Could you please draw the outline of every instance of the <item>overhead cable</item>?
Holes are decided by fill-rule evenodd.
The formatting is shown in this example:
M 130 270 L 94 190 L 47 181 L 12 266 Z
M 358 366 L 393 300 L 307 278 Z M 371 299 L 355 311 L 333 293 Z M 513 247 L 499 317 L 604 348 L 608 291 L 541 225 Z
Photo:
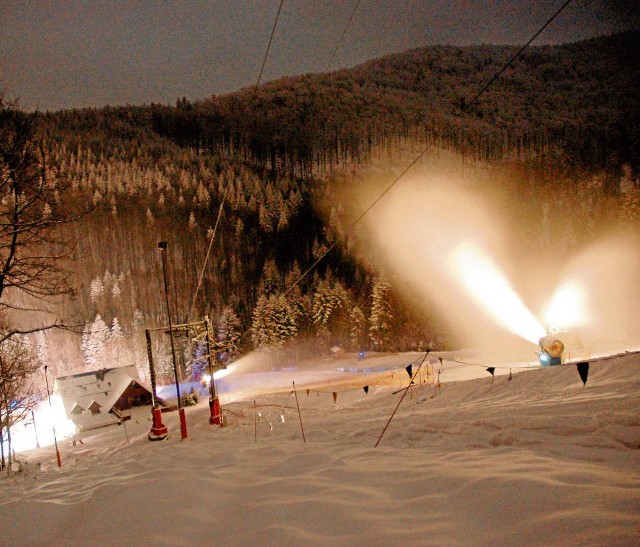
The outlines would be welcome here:
M 358 7 L 360 3 L 360 0 L 357 0 L 350 16 L 339 40 L 338 41 L 330 59 L 326 69 L 327 73 L 329 71 L 336 55 L 338 50 L 342 44 L 346 33 L 353 19 Z
M 277 24 L 284 0 L 280 0 L 278 9 L 274 23 L 272 28 L 271 33 L 265 53 L 264 57 L 258 78 L 256 85 L 257 88 L 261 81 L 261 80 L 266 62 L 274 35 Z
M 519 49 L 495 75 L 491 77 L 469 101 L 465 101 L 464 105 L 468 106 L 473 105 L 506 70 L 525 50 L 573 0 L 566 0 L 560 7 L 531 38 L 526 44 Z M 434 137 L 422 150 L 405 168 L 351 224 L 347 227 L 347 231 L 352 230 L 359 221 L 367 214 L 426 153 L 437 141 L 437 137 Z M 338 245 L 335 241 L 284 293 L 286 295 L 296 286 Z M 454 125 L 452 120 L 442 129 L 441 134 L 444 133 Z

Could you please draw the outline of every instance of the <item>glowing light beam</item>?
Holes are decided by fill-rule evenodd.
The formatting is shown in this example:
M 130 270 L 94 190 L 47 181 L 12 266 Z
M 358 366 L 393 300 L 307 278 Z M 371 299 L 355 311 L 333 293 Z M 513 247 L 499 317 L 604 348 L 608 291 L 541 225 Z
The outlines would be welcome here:
M 574 281 L 567 281 L 558 287 L 544 314 L 544 318 L 548 325 L 552 325 L 562 329 L 566 329 L 586 324 L 589 322 L 589 314 L 587 308 L 587 299 L 586 294 L 582 286 Z
M 466 291 L 481 308 L 498 324 L 509 331 L 532 343 L 537 343 L 540 337 L 545 335 L 545 330 L 537 319 L 525 305 L 496 266 L 484 253 L 468 242 L 464 242 L 455 247 L 451 254 L 451 259 L 456 275 Z

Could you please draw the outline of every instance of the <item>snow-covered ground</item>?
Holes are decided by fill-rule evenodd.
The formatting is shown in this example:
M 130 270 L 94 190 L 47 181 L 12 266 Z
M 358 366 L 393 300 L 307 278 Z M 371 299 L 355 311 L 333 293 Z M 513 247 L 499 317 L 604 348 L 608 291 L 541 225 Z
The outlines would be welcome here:
M 222 428 L 209 425 L 207 401 L 187 409 L 188 439 L 181 442 L 176 412 L 162 415 L 171 435 L 166 441 L 148 442 L 149 409 L 139 409 L 125 425 L 98 430 L 74 446 L 69 439 L 60 443 L 63 467 L 57 468 L 52 446 L 21 454 L 29 463 L 22 472 L 0 480 L 0 543 L 10 545 L 341 545 L 637 545 L 640 532 L 640 355 L 634 354 L 592 364 L 588 382 L 584 387 L 573 365 L 519 372 L 509 380 L 509 368 L 499 369 L 494 380 L 483 368 L 446 362 L 437 387 L 438 361 L 408 392 L 376 449 L 376 443 L 409 382 L 403 367 L 419 355 L 404 355 L 360 362 L 367 372 L 335 371 L 335 362 L 326 362 L 326 370 L 256 373 L 230 374 L 221 385 L 221 398 L 227 425 Z M 295 380 L 297 397 L 289 389 Z

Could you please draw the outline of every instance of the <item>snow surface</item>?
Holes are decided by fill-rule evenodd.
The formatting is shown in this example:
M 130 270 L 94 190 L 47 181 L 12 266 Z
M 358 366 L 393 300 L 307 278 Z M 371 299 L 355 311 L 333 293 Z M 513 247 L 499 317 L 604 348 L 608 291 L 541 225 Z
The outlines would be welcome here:
M 416 358 L 417 354 L 385 358 L 379 358 L 357 364 L 369 372 L 336 372 L 336 362 L 326 362 L 326 371 L 291 370 L 278 372 L 238 374 L 236 390 L 230 374 L 220 395 L 227 427 L 210 426 L 206 401 L 186 409 L 189 438 L 181 442 L 177 412 L 162 415 L 171 435 L 166 441 L 148 442 L 149 408 L 134 409 L 130 422 L 87 433 L 83 444 L 61 441 L 62 468 L 57 467 L 52 446 L 18 455 L 27 461 L 22 471 L 0 481 L 0 545 L 619 545 L 637 545 L 640 534 L 640 355 L 634 354 L 592 364 L 587 385 L 583 386 L 573 365 L 523 371 L 508 379 L 509 369 L 500 369 L 494 380 L 483 368 L 445 362 L 440 389 L 433 383 L 440 365 L 432 365 L 433 375 L 409 389 L 377 448 L 376 443 L 408 384 L 408 376 L 401 366 Z M 463 369 L 477 378 L 460 382 Z M 301 419 L 291 387 L 294 380 Z M 361 387 L 370 383 L 368 395 Z

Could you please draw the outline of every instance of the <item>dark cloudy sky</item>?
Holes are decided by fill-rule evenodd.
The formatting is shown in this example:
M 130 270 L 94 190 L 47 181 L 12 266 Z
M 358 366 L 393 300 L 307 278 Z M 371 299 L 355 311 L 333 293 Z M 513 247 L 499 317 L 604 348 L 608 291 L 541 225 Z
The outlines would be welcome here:
M 232 91 L 256 83 L 280 0 L 0 0 L 0 85 L 6 98 L 17 99 L 24 108 L 56 109 L 91 106 L 173 102 L 182 95 L 192 100 Z M 330 68 L 348 67 L 390 53 L 431 44 L 521 44 L 527 41 L 563 2 L 563 0 L 360 0 L 358 9 Z M 285 0 L 262 78 L 263 82 L 285 75 L 325 71 L 357 0 Z M 539 44 L 567 42 L 622 30 L 638 24 L 638 0 L 574 0 L 535 43 Z

